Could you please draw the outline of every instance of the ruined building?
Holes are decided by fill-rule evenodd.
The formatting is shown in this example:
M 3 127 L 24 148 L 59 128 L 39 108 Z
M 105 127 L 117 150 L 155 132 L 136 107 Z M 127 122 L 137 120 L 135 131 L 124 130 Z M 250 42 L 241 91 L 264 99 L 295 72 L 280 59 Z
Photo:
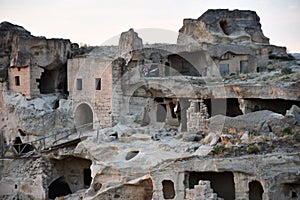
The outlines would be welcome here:
M 195 199 L 298 199 L 300 195 L 299 157 L 300 125 L 300 55 L 288 54 L 285 47 L 272 45 L 262 31 L 259 17 L 254 11 L 217 9 L 209 10 L 197 19 L 184 19 L 178 37 L 177 44 L 143 44 L 142 40 L 133 29 L 121 34 L 118 46 L 79 47 L 67 40 L 35 37 L 23 28 L 6 22 L 0 24 L 0 34 L 6 39 L 1 41 L 0 77 L 2 94 L 0 99 L 1 123 L 1 156 L 12 160 L 2 159 L 0 167 L 0 198 L 51 199 L 62 196 L 66 199 Z

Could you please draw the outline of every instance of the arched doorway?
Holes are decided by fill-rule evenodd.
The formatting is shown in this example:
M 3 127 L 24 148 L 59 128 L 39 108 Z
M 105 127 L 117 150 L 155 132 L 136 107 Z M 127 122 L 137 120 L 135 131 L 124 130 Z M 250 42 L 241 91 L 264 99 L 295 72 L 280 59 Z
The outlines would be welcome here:
M 249 183 L 249 200 L 262 200 L 262 196 L 264 191 L 262 186 L 260 182 L 258 181 L 253 181 Z
M 70 188 L 67 182 L 66 182 L 64 177 L 63 176 L 55 180 L 49 185 L 48 190 L 48 198 L 51 199 L 56 199 L 54 198 L 59 197 L 67 195 L 72 193 Z
M 75 113 L 75 122 L 77 129 L 85 130 L 89 130 L 93 128 L 93 112 L 91 108 L 88 104 L 84 103 L 82 103 L 76 108 Z

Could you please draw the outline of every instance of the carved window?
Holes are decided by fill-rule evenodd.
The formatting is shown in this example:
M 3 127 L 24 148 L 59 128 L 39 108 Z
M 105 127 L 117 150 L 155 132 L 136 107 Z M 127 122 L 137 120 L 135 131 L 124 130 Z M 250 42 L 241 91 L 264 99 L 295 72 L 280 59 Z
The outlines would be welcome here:
M 77 79 L 76 82 L 76 86 L 77 90 L 82 90 L 82 79 Z
M 248 60 L 243 60 L 245 61 L 240 61 L 240 73 L 245 73 L 243 74 L 249 73 L 248 66 Z
M 95 90 L 101 90 L 101 78 L 96 78 L 95 81 Z
M 15 84 L 16 86 L 20 86 L 20 76 L 15 76 Z
M 229 74 L 229 64 L 220 64 L 220 72 L 221 76 L 224 76 Z

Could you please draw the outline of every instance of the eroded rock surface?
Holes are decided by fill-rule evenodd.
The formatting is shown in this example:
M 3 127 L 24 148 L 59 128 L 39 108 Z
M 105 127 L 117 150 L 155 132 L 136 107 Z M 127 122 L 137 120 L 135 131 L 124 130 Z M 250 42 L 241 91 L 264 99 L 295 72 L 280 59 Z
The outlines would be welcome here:
M 143 45 L 142 40 L 135 31 L 131 28 L 129 31 L 121 33 L 121 35 L 119 41 L 119 49 L 118 54 L 122 57 L 126 59 L 126 60 L 129 59 L 132 51 L 135 50 L 143 48 Z
M 64 199 L 210 199 L 250 199 L 254 196 L 259 198 L 288 199 L 300 196 L 299 181 L 299 151 L 300 147 L 299 100 L 299 86 L 300 69 L 299 55 L 290 56 L 286 52 L 286 48 L 269 45 L 269 40 L 263 35 L 258 15 L 252 11 L 209 10 L 196 20 L 185 20 L 176 45 L 161 44 L 149 45 L 143 49 L 142 41 L 132 29 L 121 34 L 119 46 L 89 47 L 80 48 L 66 40 L 35 37 L 21 27 L 6 23 L 1 23 L 0 32 L 6 39 L 2 41 L 3 53 L 1 64 L 4 68 L 15 65 L 15 72 L 19 73 L 18 67 L 25 65 L 36 66 L 47 75 L 44 83 L 56 82 L 61 85 L 67 59 L 72 55 L 75 47 L 77 57 L 71 60 L 68 66 L 69 96 L 58 94 L 55 89 L 28 99 L 17 91 L 9 90 L 8 85 L 14 81 L 14 74 L 11 79 L 0 83 L 0 144 L 12 144 L 4 155 L 13 158 L 16 154 L 12 147 L 16 146 L 17 137 L 26 143 L 39 138 L 39 143 L 46 142 L 48 147 L 41 150 L 29 149 L 28 154 L 17 155 L 19 159 L 6 159 L 0 163 L 0 198 L 43 199 L 64 196 Z M 236 66 L 225 74 L 219 74 L 221 63 Z M 71 133 L 58 138 L 50 134 L 61 132 Z M 243 65 L 247 70 L 241 70 L 241 63 L 246 60 L 250 62 Z M 52 138 L 44 140 L 49 134 Z M 193 41 L 192 45 L 183 45 Z M 32 80 L 36 85 L 36 77 Z M 76 118 L 79 123 L 75 126 Z
M 235 10 L 231 11 L 226 9 L 218 9 L 214 10 L 210 9 L 197 19 L 184 19 L 183 26 L 179 31 L 178 44 L 185 44 L 197 42 L 218 43 L 245 42 L 252 42 L 256 43 L 269 44 L 269 39 L 265 37 L 261 29 L 260 19 L 257 14 L 253 11 L 245 10 Z
M 72 47 L 74 47 L 69 40 L 59 39 L 47 39 L 44 37 L 37 37 L 33 36 L 26 30 L 20 26 L 14 25 L 8 22 L 3 22 L 0 24 L 1 44 L 1 53 L 0 60 L 1 80 L 4 81 L 7 75 L 7 68 L 11 66 L 17 66 L 21 67 L 26 66 L 38 66 L 43 68 L 47 70 L 58 70 L 58 77 L 59 81 L 56 85 L 63 84 L 66 74 L 66 69 L 64 69 L 66 63 L 68 58 L 72 57 Z

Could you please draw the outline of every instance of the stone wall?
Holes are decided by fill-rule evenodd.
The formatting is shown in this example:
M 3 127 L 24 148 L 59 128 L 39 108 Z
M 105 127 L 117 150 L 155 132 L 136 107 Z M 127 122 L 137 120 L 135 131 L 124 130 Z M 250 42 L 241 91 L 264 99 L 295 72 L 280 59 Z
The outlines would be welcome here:
M 207 133 L 208 127 L 208 121 L 209 115 L 207 110 L 207 106 L 204 104 L 202 99 L 200 100 L 190 100 L 190 106 L 187 110 L 186 112 L 187 118 L 187 131 L 190 132 L 206 131 Z
M 110 127 L 112 124 L 112 119 L 111 115 L 112 109 L 112 72 L 111 61 L 103 60 L 91 57 L 79 57 L 68 60 L 68 83 L 69 99 L 74 101 L 74 111 L 76 116 L 76 108 L 82 103 L 86 103 L 92 108 L 93 114 L 94 128 L 99 128 Z M 100 83 L 100 88 L 96 88 L 96 78 Z M 79 84 L 78 82 L 79 78 L 81 80 Z
M 206 181 L 200 180 L 198 184 L 199 185 L 195 185 L 194 189 L 187 189 L 186 192 L 186 199 L 193 200 L 208 200 L 206 199 L 213 200 L 221 200 L 221 198 L 218 198 L 217 195 L 212 189 L 210 185 L 210 181 Z
M 30 67 L 31 70 L 30 71 L 30 93 L 32 97 L 33 95 L 33 97 L 41 93 L 40 91 L 38 79 L 39 81 L 41 80 L 41 76 L 44 70 L 45 69 L 35 66 Z
M 37 80 L 40 80 L 42 73 L 45 70 L 41 68 L 36 66 L 32 66 L 18 67 L 14 66 L 9 68 L 8 80 L 9 84 L 9 89 L 15 92 L 21 93 L 21 94 L 25 95 L 27 99 L 32 99 L 30 98 L 35 97 L 40 94 L 39 83 Z
M 15 92 L 18 92 L 25 95 L 27 99 L 31 98 L 30 87 L 30 80 L 31 82 L 30 75 L 30 70 L 31 70 L 29 66 L 25 67 L 10 67 L 8 73 L 9 80 L 8 78 L 9 85 L 9 89 Z M 17 86 L 17 80 L 15 79 L 19 79 L 19 83 Z M 18 77 L 20 78 L 17 78 Z
M 239 74 L 244 72 L 241 72 L 241 61 L 245 61 L 249 64 L 247 64 L 248 72 L 246 73 L 251 73 L 256 72 L 256 64 L 255 59 L 253 56 L 247 55 L 230 55 L 230 57 L 229 59 L 221 60 L 216 61 L 216 63 L 219 67 L 221 63 L 222 64 L 228 64 L 229 66 L 229 70 L 228 75 L 232 74 L 230 73 Z

